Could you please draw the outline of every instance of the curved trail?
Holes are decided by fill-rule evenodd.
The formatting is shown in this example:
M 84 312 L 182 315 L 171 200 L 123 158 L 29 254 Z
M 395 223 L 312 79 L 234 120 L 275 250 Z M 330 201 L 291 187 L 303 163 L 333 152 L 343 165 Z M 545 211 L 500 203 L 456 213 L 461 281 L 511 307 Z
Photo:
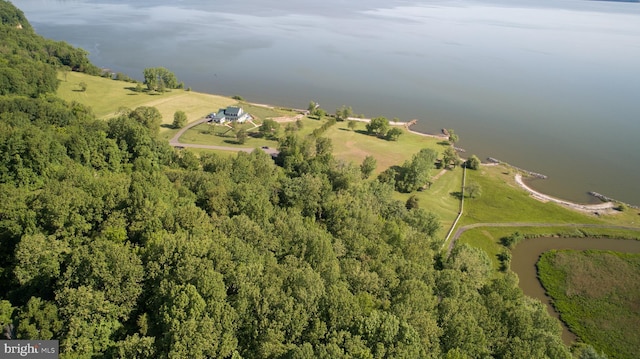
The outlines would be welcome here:
M 213 145 L 193 144 L 183 143 L 178 140 L 188 129 L 197 126 L 210 120 L 206 118 L 202 118 L 189 124 L 182 128 L 169 140 L 169 144 L 174 147 L 195 148 L 205 149 L 220 150 L 228 151 L 245 152 L 251 153 L 256 148 L 242 147 L 221 146 Z M 262 150 L 268 154 L 272 155 L 276 155 L 280 152 L 276 149 L 270 148 L 262 148 Z
M 515 176 L 515 180 L 518 185 L 522 188 L 529 192 L 532 197 L 540 201 L 546 202 L 550 201 L 576 210 L 595 213 L 593 212 L 607 211 L 612 209 L 615 205 L 613 202 L 607 202 L 599 204 L 587 205 L 589 204 L 580 204 L 556 198 L 539 192 L 534 190 L 525 184 L 522 179 L 522 175 L 518 173 Z

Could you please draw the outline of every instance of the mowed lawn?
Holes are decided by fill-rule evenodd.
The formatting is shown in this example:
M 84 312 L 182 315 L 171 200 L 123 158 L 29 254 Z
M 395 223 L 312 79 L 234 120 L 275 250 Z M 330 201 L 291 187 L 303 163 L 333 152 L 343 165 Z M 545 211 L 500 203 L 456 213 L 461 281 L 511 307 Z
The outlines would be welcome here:
M 358 164 L 362 162 L 366 156 L 370 155 L 376 157 L 377 163 L 376 174 L 394 165 L 402 165 L 404 161 L 409 159 L 423 148 L 430 148 L 435 150 L 441 155 L 446 147 L 437 143 L 442 140 L 438 139 L 409 133 L 403 128 L 404 133 L 399 137 L 398 141 L 390 141 L 372 136 L 366 134 L 365 130 L 366 123 L 362 122 L 357 122 L 354 130 L 348 129 L 348 121 L 339 122 L 327 130 L 324 136 L 332 139 L 334 150 L 333 152 L 335 157 L 346 161 L 350 161 Z
M 441 226 L 436 238 L 444 240 L 446 235 L 458 214 L 460 202 L 455 193 L 460 191 L 462 178 L 462 168 L 458 168 L 451 170 L 447 170 L 435 180 L 429 188 L 425 190 L 408 194 L 395 192 L 393 197 L 406 203 L 410 196 L 415 195 L 418 200 L 419 207 L 424 208 L 437 215 L 440 220 Z M 433 178 L 442 171 L 438 169 L 433 169 L 431 172 Z
M 114 116 L 121 107 L 132 109 L 142 106 L 156 107 L 162 115 L 164 125 L 172 124 L 174 113 L 178 110 L 185 111 L 189 122 L 195 121 L 220 108 L 236 104 L 236 100 L 226 97 L 176 89 L 160 94 L 150 94 L 146 92 L 139 93 L 134 91 L 135 83 L 120 81 L 74 72 L 59 73 L 60 85 L 56 95 L 67 101 L 75 101 L 92 107 L 95 115 L 99 118 L 108 118 Z M 87 84 L 86 91 L 80 91 L 80 82 Z M 168 126 L 164 126 L 165 131 Z
M 516 171 L 504 165 L 496 166 L 483 166 L 478 170 L 467 170 L 467 185 L 474 182 L 481 187 L 481 194 L 478 198 L 465 200 L 465 213 L 461 221 L 461 225 L 474 223 L 511 222 L 558 223 L 602 223 L 601 219 L 592 215 L 587 215 L 580 212 L 568 209 L 552 202 L 541 202 L 533 198 L 514 181 Z

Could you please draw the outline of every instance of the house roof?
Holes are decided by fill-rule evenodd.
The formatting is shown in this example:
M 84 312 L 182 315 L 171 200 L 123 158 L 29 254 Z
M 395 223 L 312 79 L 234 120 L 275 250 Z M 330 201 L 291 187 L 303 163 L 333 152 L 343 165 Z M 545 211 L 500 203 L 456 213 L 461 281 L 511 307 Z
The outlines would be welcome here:
M 228 106 L 224 112 L 226 115 L 233 116 L 238 116 L 242 114 L 242 108 L 238 107 L 232 107 L 230 106 L 229 108 Z

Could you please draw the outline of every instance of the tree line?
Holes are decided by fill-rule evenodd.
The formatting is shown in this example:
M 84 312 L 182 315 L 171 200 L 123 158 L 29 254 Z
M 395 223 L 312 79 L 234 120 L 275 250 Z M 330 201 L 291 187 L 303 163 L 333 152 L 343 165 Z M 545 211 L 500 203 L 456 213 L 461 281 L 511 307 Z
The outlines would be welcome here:
M 7 1 L 1 0 L 0 5 L 0 37 L 2 41 L 2 51 L 0 51 L 0 95 L 14 94 L 35 97 L 45 93 L 53 92 L 57 89 L 58 83 L 56 70 L 66 69 L 94 74 L 99 74 L 100 70 L 88 60 L 86 51 L 73 47 L 67 43 L 46 39 L 36 34 L 21 10 L 17 8 Z

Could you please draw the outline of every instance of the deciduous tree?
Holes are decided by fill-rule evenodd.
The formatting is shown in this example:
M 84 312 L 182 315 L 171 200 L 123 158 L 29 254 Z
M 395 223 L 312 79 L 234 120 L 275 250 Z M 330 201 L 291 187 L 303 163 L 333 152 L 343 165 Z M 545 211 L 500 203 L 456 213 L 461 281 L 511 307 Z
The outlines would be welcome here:
M 391 127 L 393 128 L 389 129 L 385 136 L 386 139 L 390 141 L 397 141 L 402 133 L 403 135 L 403 131 L 401 128 L 397 127 Z
M 340 108 L 336 109 L 335 116 L 336 120 L 341 121 L 347 120 L 347 119 L 353 115 L 352 107 L 348 107 L 344 105 Z
M 481 162 L 477 156 L 475 155 L 471 155 L 468 160 L 467 160 L 465 165 L 466 167 L 474 170 L 478 170 L 480 168 Z
M 271 138 L 275 137 L 275 135 L 280 126 L 280 124 L 274 120 L 270 119 L 265 119 L 262 124 L 259 128 L 259 133 L 260 131 L 261 135 L 267 138 Z
M 161 67 L 156 67 L 154 68 L 145 68 L 143 72 L 144 82 L 147 86 L 150 91 L 164 91 L 164 89 L 173 89 L 178 88 L 178 82 L 176 77 L 174 73 L 165 68 Z
M 179 110 L 174 113 L 173 126 L 173 128 L 180 128 L 184 127 L 187 123 L 187 116 L 185 112 L 181 110 Z
M 401 168 L 396 185 L 397 189 L 402 192 L 409 193 L 416 190 L 420 187 L 426 184 L 429 177 L 429 171 L 433 168 L 435 160 L 437 157 L 437 152 L 431 149 L 421 149 L 418 153 L 413 156 L 411 161 L 406 161 Z
M 378 117 L 373 119 L 366 125 L 366 129 L 369 134 L 374 134 L 378 136 L 384 136 L 387 132 L 389 128 L 389 120 L 384 117 Z
M 459 136 L 456 134 L 455 134 L 453 129 L 449 129 L 448 131 L 449 135 L 449 142 L 453 145 L 459 141 Z
M 369 155 L 367 156 L 366 156 L 361 165 L 360 168 L 362 174 L 362 178 L 365 179 L 369 178 L 372 173 L 374 172 L 377 165 L 377 162 L 374 156 Z
M 236 139 L 238 144 L 244 144 L 246 141 L 248 137 L 248 133 L 247 132 L 243 127 L 236 132 Z
M 458 155 L 456 151 L 453 147 L 449 146 L 450 147 L 447 147 L 443 153 L 442 164 L 443 164 L 443 168 L 447 168 L 451 165 L 456 166 L 459 160 L 459 159 Z
M 476 182 L 471 182 L 466 186 L 465 187 L 465 195 L 469 197 L 470 198 L 475 198 L 479 197 L 482 193 L 482 189 L 480 185 Z

